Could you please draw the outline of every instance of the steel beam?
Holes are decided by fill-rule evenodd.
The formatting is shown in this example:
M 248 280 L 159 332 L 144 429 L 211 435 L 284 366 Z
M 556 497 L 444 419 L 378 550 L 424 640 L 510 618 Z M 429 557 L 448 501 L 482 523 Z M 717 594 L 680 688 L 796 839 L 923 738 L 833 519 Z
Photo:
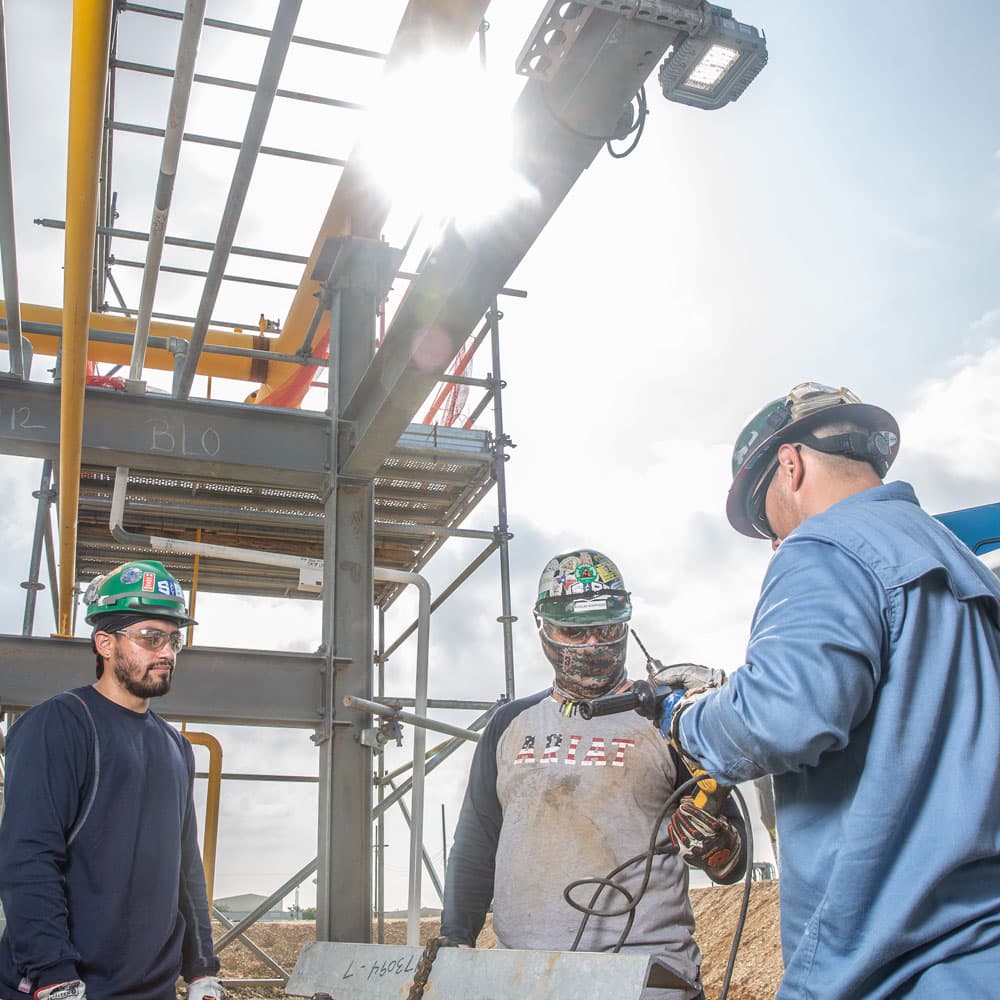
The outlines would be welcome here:
M 221 401 L 179 400 L 156 396 L 134 397 L 102 389 L 88 389 L 83 427 L 83 460 L 88 464 L 154 470 L 319 490 L 323 486 L 329 420 L 314 412 L 253 408 Z M 19 382 L 5 385 L 0 393 L 0 453 L 41 458 L 55 457 L 59 444 L 59 387 L 45 384 Z
M 303 162 L 316 163 L 323 165 L 342 166 L 346 163 L 344 159 L 277 147 L 260 145 L 257 151 L 260 155 L 269 155 Z M 184 142 L 221 148 L 241 150 L 244 142 L 213 136 L 184 132 L 182 138 Z M 120 121 L 112 121 L 109 126 L 113 131 L 161 138 L 165 137 L 165 129 Z
M 170 694 L 156 701 L 154 709 L 166 718 L 202 723 L 261 725 L 314 729 L 321 721 L 323 657 L 315 654 L 190 646 L 180 652 Z M 94 674 L 94 657 L 88 639 L 61 640 L 0 635 L 0 702 L 5 710 L 23 710 L 61 691 L 92 682 Z
M 680 1000 L 697 995 L 699 989 L 674 970 L 667 955 L 534 951 L 527 950 L 442 948 L 434 961 L 430 982 L 433 996 L 445 1000 L 487 1000 L 515 996 L 522 1000 L 654 1000 Z M 305 944 L 286 987 L 287 995 L 303 997 L 335 994 L 338 1000 L 392 1000 L 406 995 L 416 972 L 423 948 L 403 945 L 343 944 L 317 941 Z
M 302 0 L 280 0 L 267 46 L 257 87 L 216 239 L 191 338 L 189 354 L 175 389 L 175 397 L 183 399 L 189 396 L 208 329 L 252 177 L 266 126 Z
M 321 290 L 321 282 L 313 279 L 313 273 L 320 254 L 328 238 L 347 235 L 373 239 L 379 238 L 390 208 L 388 200 L 372 185 L 358 148 L 354 148 L 348 159 L 316 237 L 301 283 L 290 308 L 277 347 L 292 354 L 302 343 L 314 311 L 316 294 Z M 409 0 L 387 59 L 387 70 L 425 52 L 436 49 L 446 50 L 466 45 L 473 38 L 489 4 L 489 0 L 466 0 L 460 4 L 448 0 Z M 270 392 L 294 373 L 286 366 L 272 365 L 257 398 L 264 404 Z
M 382 60 L 386 58 L 385 53 L 304 36 L 293 35 L 291 42 L 304 45 L 357 56 Z M 211 18 L 205 18 L 205 26 L 266 38 L 270 37 L 270 30 L 248 25 Z M 181 20 L 181 13 L 130 2 L 122 2 L 120 7 L 124 10 L 168 19 Z
M 353 397 L 344 406 L 344 417 L 356 426 L 356 443 L 342 462 L 342 470 L 349 475 L 367 475 L 380 465 L 386 451 L 429 394 L 498 293 L 577 180 L 603 146 L 628 103 L 678 33 L 668 27 L 618 16 L 610 11 L 594 10 L 573 46 L 573 59 L 567 59 L 552 82 L 529 80 L 514 108 L 515 131 L 520 141 L 512 165 L 534 194 L 509 207 L 496 224 L 474 234 L 448 229 L 402 301 L 368 372 Z M 415 360 L 429 331 L 433 331 L 439 361 L 431 366 Z

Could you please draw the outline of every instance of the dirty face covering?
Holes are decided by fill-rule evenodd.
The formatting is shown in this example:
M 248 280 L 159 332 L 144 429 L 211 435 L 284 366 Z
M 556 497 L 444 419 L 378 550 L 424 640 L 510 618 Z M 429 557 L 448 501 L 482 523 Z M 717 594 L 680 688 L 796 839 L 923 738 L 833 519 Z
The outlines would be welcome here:
M 563 629 L 543 621 L 538 629 L 544 652 L 555 672 L 555 687 L 558 693 L 570 701 L 588 701 L 608 693 L 621 683 L 625 676 L 627 633 L 625 623 L 596 626 L 591 628 Z

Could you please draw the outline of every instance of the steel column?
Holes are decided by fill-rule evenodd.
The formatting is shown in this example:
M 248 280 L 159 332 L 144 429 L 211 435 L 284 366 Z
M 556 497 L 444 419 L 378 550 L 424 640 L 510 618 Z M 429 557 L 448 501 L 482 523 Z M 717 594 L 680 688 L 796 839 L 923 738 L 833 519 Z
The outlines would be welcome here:
M 4 4 L 0 1 L 0 256 L 2 260 L 2 271 L 6 300 L 6 315 L 10 317 L 8 346 L 11 373 L 22 378 L 28 377 L 23 355 L 20 322 L 20 307 L 17 262 L 8 95 Z
M 45 537 L 45 527 L 49 520 L 49 507 L 53 497 L 51 489 L 52 460 L 44 459 L 39 488 L 34 495 L 37 499 L 37 505 L 32 548 L 30 558 L 28 580 L 20 585 L 26 590 L 25 609 L 22 630 L 22 636 L 31 636 L 33 629 L 37 591 L 45 588 L 39 581 L 39 574 L 42 550 Z
M 64 334 L 58 368 L 61 381 L 61 401 L 58 488 L 60 606 L 56 633 L 63 638 L 72 636 L 72 607 L 75 577 L 78 505 L 88 327 L 90 315 L 90 282 L 94 261 L 94 243 L 97 220 L 98 180 L 111 31 L 113 0 L 75 0 L 73 18 L 68 153 L 64 288 Z

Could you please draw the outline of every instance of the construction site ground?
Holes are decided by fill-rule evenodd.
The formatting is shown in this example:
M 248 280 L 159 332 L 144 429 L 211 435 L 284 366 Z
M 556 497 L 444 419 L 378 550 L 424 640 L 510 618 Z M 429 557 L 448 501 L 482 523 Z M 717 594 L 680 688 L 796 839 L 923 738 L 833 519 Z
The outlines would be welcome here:
M 766 881 L 753 884 L 745 927 L 727 1000 L 762 1000 L 773 997 L 780 981 L 782 969 L 778 924 L 778 881 Z M 715 1000 L 719 994 L 741 905 L 743 886 L 737 886 L 691 890 L 691 894 L 697 925 L 697 939 L 704 955 L 703 978 L 707 998 Z M 284 968 L 291 970 L 303 945 L 315 939 L 315 923 L 310 921 L 257 923 L 247 935 Z M 222 978 L 259 979 L 273 976 L 267 965 L 237 941 L 225 949 L 222 955 Z M 247 986 L 230 988 L 228 996 L 242 1000 L 284 997 L 283 989 Z M 385 923 L 385 942 L 391 944 L 404 944 L 406 937 L 406 920 L 392 920 Z M 421 944 L 439 932 L 439 921 L 424 918 L 421 922 Z M 488 922 L 478 940 L 478 948 L 489 948 L 496 944 Z M 217 927 L 217 937 L 223 928 Z

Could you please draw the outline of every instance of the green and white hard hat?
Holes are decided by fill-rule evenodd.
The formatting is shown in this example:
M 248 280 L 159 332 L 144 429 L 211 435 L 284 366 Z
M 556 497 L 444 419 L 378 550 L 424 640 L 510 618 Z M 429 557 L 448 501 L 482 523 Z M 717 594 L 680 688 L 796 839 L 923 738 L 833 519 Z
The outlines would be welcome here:
M 549 561 L 542 572 L 538 586 L 538 597 L 533 612 L 541 619 L 554 625 L 567 626 L 595 625 L 630 621 L 632 610 L 630 598 L 616 564 L 599 550 L 585 548 L 557 555 Z
M 83 601 L 87 605 L 86 622 L 91 625 L 96 624 L 96 619 L 107 614 L 126 612 L 145 614 L 152 618 L 163 618 L 171 620 L 181 627 L 198 623 L 189 616 L 182 587 L 160 562 L 152 560 L 127 562 L 92 581 L 84 594 Z
M 739 532 L 752 538 L 769 537 L 760 526 L 766 489 L 760 488 L 770 481 L 780 446 L 785 443 L 803 443 L 822 452 L 843 454 L 870 463 L 883 478 L 899 451 L 899 427 L 894 417 L 881 407 L 863 403 L 857 395 L 845 387 L 835 388 L 814 382 L 805 382 L 793 387 L 786 396 L 771 401 L 756 413 L 744 427 L 737 438 L 732 460 L 733 480 L 727 499 L 726 513 L 731 525 Z M 840 423 L 853 424 L 864 429 L 865 433 L 846 433 L 818 439 L 811 433 L 821 427 Z

